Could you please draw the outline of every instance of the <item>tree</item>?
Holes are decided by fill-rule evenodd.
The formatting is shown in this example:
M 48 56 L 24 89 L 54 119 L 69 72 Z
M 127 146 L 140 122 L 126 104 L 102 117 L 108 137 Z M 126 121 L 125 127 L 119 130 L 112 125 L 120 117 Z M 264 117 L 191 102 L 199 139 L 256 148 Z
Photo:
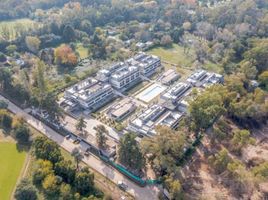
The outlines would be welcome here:
M 119 161 L 126 166 L 134 170 L 141 171 L 144 167 L 145 162 L 139 146 L 138 145 L 137 141 L 135 140 L 136 136 L 135 135 L 131 133 L 127 133 L 122 137 L 120 138 L 119 147 L 118 154 L 119 152 Z
M 1 89 L 6 92 L 10 91 L 9 90 L 12 86 L 12 75 L 10 69 L 4 68 L 0 68 L 0 79 Z
M 25 42 L 28 49 L 33 53 L 37 53 L 39 49 L 41 41 L 40 42 L 39 38 L 30 36 L 28 36 L 25 38 Z
M 225 112 L 224 103 L 224 98 L 222 94 L 219 91 L 223 92 L 223 88 L 217 88 L 222 86 L 216 86 L 208 89 L 200 95 L 193 101 L 190 102 L 189 110 L 190 112 L 190 118 L 192 121 L 192 128 L 197 132 L 201 129 L 206 129 L 213 124 L 216 119 Z
M 221 151 L 214 156 L 210 156 L 208 159 L 211 164 L 214 168 L 217 173 L 221 173 L 225 171 L 226 170 L 228 165 L 231 161 L 231 159 L 228 154 L 228 151 L 226 149 L 222 149 Z
M 44 160 L 41 159 L 37 160 L 36 164 L 33 170 L 33 183 L 36 185 L 40 186 L 43 181 L 47 175 L 48 176 L 49 174 L 53 174 L 53 166 L 51 162 L 47 160 Z
M 177 166 L 178 162 L 182 157 L 184 152 L 184 148 L 187 146 L 186 138 L 184 133 L 172 130 L 168 127 L 164 126 L 158 126 L 156 129 L 156 135 L 151 138 L 145 138 L 141 143 L 142 150 L 143 154 L 147 157 L 153 168 L 156 173 L 160 175 L 168 173 L 169 174 L 173 173 L 175 174 L 179 171 L 179 167 Z
M 108 138 L 107 138 L 105 134 L 109 133 L 108 132 L 108 131 L 105 127 L 104 125 L 99 125 L 95 127 L 96 133 L 96 139 L 98 147 L 102 149 L 102 148 L 106 148 L 106 142 Z
M 74 199 L 74 197 L 71 186 L 68 184 L 63 184 L 65 183 L 61 184 L 60 189 L 60 195 L 59 200 L 69 200 Z
M 81 162 L 81 160 L 82 160 L 84 156 L 83 156 L 78 148 L 74 148 L 71 153 L 71 154 L 74 158 L 76 162 L 77 166 L 76 167 L 77 170 L 79 167 L 79 162 Z
M 268 70 L 268 41 L 266 40 L 254 40 L 251 42 L 253 47 L 244 54 L 245 59 L 251 61 L 253 60 L 255 63 L 255 65 L 259 73 L 261 73 L 266 70 Z
M 33 143 L 34 149 L 34 153 L 37 159 L 42 159 L 50 161 L 54 164 L 62 160 L 63 158 L 61 154 L 61 152 L 57 143 L 46 138 L 41 136 L 38 136 L 34 141 L 34 145 Z
M 0 100 L 0 109 L 7 109 L 8 108 L 8 104 L 3 100 Z
M 74 184 L 76 191 L 80 193 L 82 195 L 87 195 L 91 192 L 93 192 L 94 188 L 94 174 L 90 173 L 88 169 L 89 168 L 83 168 L 82 170 L 76 173 L 75 181 Z
M 265 87 L 267 91 L 268 89 L 268 70 L 266 71 L 265 71 L 259 75 L 258 79 L 260 83 L 260 86 L 264 87 L 264 89 Z
M 71 48 L 67 45 L 64 44 L 57 48 L 56 48 L 54 52 L 55 62 L 60 65 L 68 67 L 72 67 L 76 65 L 78 61 L 78 59 L 77 57 Z
M 247 61 L 243 63 L 242 62 L 241 68 L 244 73 L 246 77 L 247 78 L 253 80 L 251 79 L 255 79 L 256 76 L 258 71 L 257 72 L 256 66 L 254 66 L 251 62 Z
M 44 190 L 44 192 L 47 197 L 47 198 L 52 199 L 59 199 L 57 198 L 59 194 L 59 185 L 57 177 L 53 174 L 50 174 L 46 176 L 42 183 L 42 186 Z
M 250 137 L 250 132 L 247 130 L 238 130 L 237 132 L 236 130 L 231 141 L 232 149 L 239 152 L 241 149 L 249 144 L 254 144 L 255 142 L 254 138 Z
M 163 46 L 170 46 L 172 43 L 173 42 L 171 37 L 169 36 L 171 35 L 164 35 L 161 39 L 160 44 Z
M 37 191 L 35 187 L 31 184 L 29 180 L 25 179 L 22 179 L 16 188 L 15 195 L 16 200 L 36 200 L 38 199 L 37 195 Z
M 86 122 L 83 116 L 81 116 L 78 120 L 75 126 L 77 131 L 80 131 L 78 132 L 83 133 L 84 129 L 85 127 L 86 129 Z
M 255 176 L 258 176 L 264 178 L 262 179 L 267 179 L 268 175 L 268 162 L 266 162 L 268 161 L 264 162 L 254 167 L 252 170 Z
M 17 50 L 17 46 L 15 45 L 10 45 L 6 47 L 6 51 L 7 51 L 9 55 L 13 55 Z
M 10 129 L 12 125 L 12 120 L 13 120 L 9 113 L 5 110 L 0 110 L 0 123 L 2 127 L 6 129 Z
M 27 143 L 29 142 L 30 134 L 30 130 L 26 125 L 23 124 L 19 125 L 19 126 L 15 128 L 14 133 L 15 138 L 16 138 L 19 143 Z
M 166 178 L 164 184 L 168 190 L 169 191 L 170 199 L 179 200 L 185 199 L 183 198 L 182 187 L 179 180 L 174 180 L 174 178 L 169 176 L 169 177 Z
M 76 170 L 71 161 L 67 161 L 63 160 L 61 161 L 56 163 L 54 168 L 55 174 L 61 177 L 62 177 L 63 181 L 67 183 L 72 184 L 74 180 L 75 176 L 75 172 Z
M 0 53 L 0 62 L 6 62 L 7 60 L 6 56 L 1 52 Z
M 63 30 L 63 38 L 66 42 L 70 43 L 68 42 L 71 42 L 75 40 L 75 31 L 73 27 L 69 25 L 66 25 Z

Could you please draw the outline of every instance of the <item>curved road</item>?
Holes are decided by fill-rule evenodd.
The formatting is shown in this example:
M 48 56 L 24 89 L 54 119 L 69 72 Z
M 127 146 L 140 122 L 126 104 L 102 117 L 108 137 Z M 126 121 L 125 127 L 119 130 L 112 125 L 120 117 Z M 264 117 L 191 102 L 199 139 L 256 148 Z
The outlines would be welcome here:
M 157 196 L 160 189 L 156 186 L 152 186 L 140 187 L 128 179 L 123 175 L 113 168 L 107 165 L 95 156 L 91 155 L 88 157 L 86 157 L 82 160 L 89 166 L 108 178 L 112 181 L 117 184 L 118 181 L 122 181 L 128 185 L 127 193 L 128 192 L 136 198 L 134 199 L 143 200 L 154 200 L 159 198 Z M 63 148 L 69 152 L 71 152 L 76 147 L 83 151 L 85 151 L 88 146 L 82 142 L 77 145 L 73 144 L 72 141 L 66 139 L 61 135 L 37 119 L 30 115 L 24 110 L 20 108 L 1 95 L 0 96 L 0 100 L 3 100 L 8 103 L 8 109 L 13 113 L 21 116 L 33 127 L 40 131 L 40 132 L 54 141 Z

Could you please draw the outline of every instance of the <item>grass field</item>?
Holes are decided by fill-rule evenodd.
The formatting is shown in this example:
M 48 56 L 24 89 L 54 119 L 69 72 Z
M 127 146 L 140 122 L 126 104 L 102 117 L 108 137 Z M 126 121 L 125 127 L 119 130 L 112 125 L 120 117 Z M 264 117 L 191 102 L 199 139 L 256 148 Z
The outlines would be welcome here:
M 76 51 L 79 55 L 80 59 L 83 59 L 88 57 L 89 56 L 88 49 L 84 47 L 81 43 L 78 43 L 76 46 Z
M 4 21 L 0 22 L 0 38 L 7 40 L 12 40 L 16 39 L 17 36 L 20 36 L 21 33 L 26 31 L 26 32 L 30 29 L 36 29 L 41 25 L 36 22 L 32 20 L 27 18 L 22 18 L 24 19 L 20 19 L 8 21 Z
M 189 50 L 189 53 L 185 53 L 183 47 L 176 44 L 173 44 L 172 46 L 168 48 L 164 47 L 159 47 L 153 48 L 148 51 L 148 53 L 158 56 L 165 62 L 171 63 L 182 67 L 190 67 L 193 62 L 194 62 L 195 58 L 195 57 L 194 53 L 192 49 Z
M 18 152 L 17 147 L 16 149 L 16 144 L 11 142 L 0 142 L 0 194 L 0 199 L 3 200 L 8 200 L 11 198 L 12 192 L 16 184 L 17 180 L 19 176 L 24 163 L 24 161 L 26 157 L 26 152 Z

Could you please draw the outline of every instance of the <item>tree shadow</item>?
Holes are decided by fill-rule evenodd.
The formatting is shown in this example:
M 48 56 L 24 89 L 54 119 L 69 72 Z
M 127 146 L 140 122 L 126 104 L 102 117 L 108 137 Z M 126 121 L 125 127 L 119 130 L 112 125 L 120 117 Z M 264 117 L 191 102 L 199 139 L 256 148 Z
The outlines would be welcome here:
M 17 142 L 16 144 L 16 148 L 18 152 L 29 152 L 31 148 L 31 144 L 33 144 L 31 142 L 25 143 L 22 144 L 22 143 Z

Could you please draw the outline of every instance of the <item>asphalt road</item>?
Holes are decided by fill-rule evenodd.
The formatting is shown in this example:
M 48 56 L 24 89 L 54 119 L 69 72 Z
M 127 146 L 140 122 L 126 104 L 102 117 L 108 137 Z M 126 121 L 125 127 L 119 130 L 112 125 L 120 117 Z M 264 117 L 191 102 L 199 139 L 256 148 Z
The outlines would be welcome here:
M 83 161 L 92 168 L 108 178 L 115 183 L 122 181 L 128 185 L 127 193 L 128 192 L 133 195 L 136 199 L 141 200 L 153 200 L 158 199 L 157 195 L 159 191 L 159 188 L 155 186 L 140 187 L 128 179 L 123 175 L 113 168 L 107 165 L 95 156 L 91 155 L 88 157 L 84 157 Z M 21 116 L 32 126 L 38 130 L 46 136 L 54 141 L 67 151 L 70 152 L 76 147 L 83 151 L 88 147 L 86 143 L 81 142 L 80 144 L 76 145 L 72 143 L 72 138 L 71 140 L 67 140 L 62 136 L 49 127 L 44 124 L 40 121 L 28 114 L 28 113 L 17 106 L 1 95 L 0 96 L 0 100 L 5 100 L 8 104 L 8 109 L 15 114 Z

